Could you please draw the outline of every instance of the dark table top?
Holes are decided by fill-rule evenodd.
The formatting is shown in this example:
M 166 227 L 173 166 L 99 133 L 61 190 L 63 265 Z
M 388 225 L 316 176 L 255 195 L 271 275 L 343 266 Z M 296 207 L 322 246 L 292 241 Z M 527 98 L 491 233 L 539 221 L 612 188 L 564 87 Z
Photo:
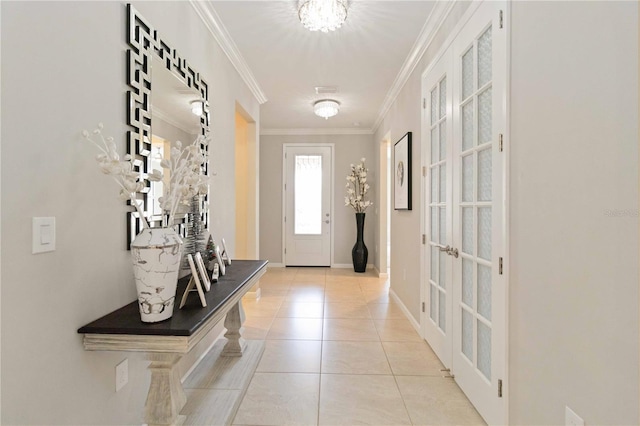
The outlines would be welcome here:
M 202 307 L 197 293 L 190 294 L 184 307 L 179 309 L 180 300 L 189 280 L 189 276 L 179 279 L 174 308 L 174 312 L 172 317 L 164 321 L 156 323 L 145 323 L 141 321 L 137 300 L 78 329 L 78 333 L 87 334 L 116 334 L 139 335 L 190 336 L 224 305 L 226 301 L 230 298 L 263 268 L 269 262 L 262 260 L 233 260 L 231 264 L 226 267 L 226 274 L 218 279 L 218 283 L 212 283 L 210 292 L 205 292 L 207 307 Z

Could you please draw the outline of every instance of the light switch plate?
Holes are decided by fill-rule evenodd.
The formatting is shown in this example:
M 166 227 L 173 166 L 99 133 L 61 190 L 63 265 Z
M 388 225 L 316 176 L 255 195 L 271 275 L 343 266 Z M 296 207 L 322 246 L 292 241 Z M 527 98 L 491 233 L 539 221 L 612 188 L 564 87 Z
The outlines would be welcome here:
M 55 217 L 32 217 L 32 254 L 48 252 L 54 251 L 56 247 L 56 240 Z

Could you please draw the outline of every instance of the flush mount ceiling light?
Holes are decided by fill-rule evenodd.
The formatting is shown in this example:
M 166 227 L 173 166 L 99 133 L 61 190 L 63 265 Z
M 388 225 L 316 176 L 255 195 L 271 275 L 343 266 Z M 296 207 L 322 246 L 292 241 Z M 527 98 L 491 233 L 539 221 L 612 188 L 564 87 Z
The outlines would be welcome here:
M 314 108 L 314 113 L 318 116 L 327 119 L 334 116 L 339 112 L 340 104 L 338 101 L 330 99 L 325 99 L 317 101 L 313 104 Z
M 304 27 L 312 31 L 321 31 L 326 33 L 341 27 L 347 17 L 347 9 L 342 0 L 308 0 L 303 2 L 299 8 L 299 18 Z
M 191 111 L 194 115 L 201 116 L 203 112 L 203 105 L 202 101 L 198 100 L 195 100 L 190 102 L 191 106 Z

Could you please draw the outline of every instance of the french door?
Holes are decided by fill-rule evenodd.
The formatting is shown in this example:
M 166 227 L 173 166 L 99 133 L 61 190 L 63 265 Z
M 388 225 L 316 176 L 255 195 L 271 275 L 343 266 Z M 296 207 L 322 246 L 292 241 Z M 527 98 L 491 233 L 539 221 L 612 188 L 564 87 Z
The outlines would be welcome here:
M 423 319 L 425 337 L 478 411 L 490 425 L 506 423 L 506 284 L 503 259 L 506 246 L 504 189 L 506 182 L 504 142 L 506 123 L 506 33 L 504 27 L 505 2 L 483 2 L 478 6 L 435 65 L 428 71 L 423 80 L 425 103 L 425 146 L 428 183 L 425 187 L 425 226 L 427 237 L 424 254 L 427 273 L 424 278 L 425 312 Z
M 452 347 L 451 343 L 452 313 L 450 302 L 452 295 L 453 261 L 448 252 L 450 250 L 452 226 L 452 202 L 451 179 L 447 178 L 452 166 L 451 155 L 452 146 L 453 124 L 451 109 L 452 101 L 452 89 L 447 90 L 447 84 L 451 84 L 452 78 L 450 50 L 432 68 L 422 85 L 431 89 L 425 99 L 429 99 L 429 109 L 426 118 L 427 124 L 426 128 L 429 135 L 429 155 L 427 159 L 430 187 L 426 198 L 428 223 L 425 227 L 428 241 L 426 252 L 430 272 L 427 278 L 428 308 L 428 321 L 423 321 L 425 337 L 435 352 L 447 367 L 451 364 Z
M 284 149 L 284 217 L 283 221 L 284 237 L 284 262 L 286 266 L 331 266 L 332 230 L 332 185 L 333 147 L 329 145 L 318 146 L 314 145 L 299 145 L 285 144 Z

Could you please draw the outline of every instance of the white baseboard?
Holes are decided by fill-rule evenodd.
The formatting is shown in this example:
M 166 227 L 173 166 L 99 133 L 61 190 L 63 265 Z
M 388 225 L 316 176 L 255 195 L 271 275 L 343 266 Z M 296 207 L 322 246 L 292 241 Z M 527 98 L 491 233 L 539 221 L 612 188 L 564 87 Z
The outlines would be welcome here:
M 334 268 L 339 268 L 344 269 L 351 268 L 354 266 L 351 264 L 332 264 L 331 267 Z
M 380 272 L 377 266 L 373 265 L 373 268 L 375 272 L 378 276 L 380 278 L 388 278 L 388 273 L 384 273 Z
M 331 267 L 333 268 L 337 268 L 346 269 L 353 268 L 353 264 L 332 264 Z M 375 269 L 375 266 L 371 264 L 367 264 L 366 270 L 367 268 L 367 270 L 374 269 Z
M 408 309 L 391 287 L 389 290 L 389 294 L 394 301 L 398 304 L 410 323 L 421 337 L 422 337 L 421 327 L 418 321 L 413 317 Z
M 348 269 L 353 268 L 353 264 L 350 263 L 346 264 L 335 263 L 331 265 L 331 268 Z M 267 268 L 285 268 L 286 266 L 285 264 L 281 263 L 274 263 L 270 262 L 267 264 Z M 387 276 L 387 274 L 380 274 L 376 267 L 372 264 L 367 264 L 366 270 L 373 270 L 378 274 L 381 276 Z

